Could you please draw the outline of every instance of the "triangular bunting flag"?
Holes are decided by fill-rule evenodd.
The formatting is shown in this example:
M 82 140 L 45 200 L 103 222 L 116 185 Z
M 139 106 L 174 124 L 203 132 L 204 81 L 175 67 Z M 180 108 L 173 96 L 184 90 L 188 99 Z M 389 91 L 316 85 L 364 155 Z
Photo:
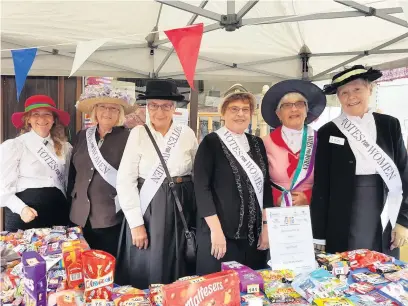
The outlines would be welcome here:
M 13 60 L 15 76 L 16 84 L 17 97 L 17 101 L 19 101 L 19 98 L 29 71 L 31 68 L 37 52 L 37 48 L 27 48 L 29 49 L 13 50 L 11 51 Z
M 71 77 L 82 65 L 89 57 L 94 52 L 108 41 L 110 39 L 97 39 L 99 40 L 95 40 L 83 42 L 78 43 L 72 68 L 69 77 Z
M 191 88 L 195 89 L 193 84 L 196 67 L 199 52 L 203 33 L 203 23 L 182 28 L 169 30 L 164 32 L 172 43 L 183 69 L 186 78 Z
M 408 0 L 400 0 L 400 4 L 403 10 L 405 18 L 405 19 L 408 23 Z

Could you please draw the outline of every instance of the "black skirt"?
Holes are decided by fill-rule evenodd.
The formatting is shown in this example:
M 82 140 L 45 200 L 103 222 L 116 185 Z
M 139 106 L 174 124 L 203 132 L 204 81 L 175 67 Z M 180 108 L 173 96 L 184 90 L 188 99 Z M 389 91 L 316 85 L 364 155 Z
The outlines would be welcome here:
M 384 184 L 382 178 L 378 175 L 356 175 L 355 195 L 352 204 L 352 210 L 350 222 L 350 230 L 348 242 L 348 250 L 363 249 L 367 249 L 381 252 L 399 258 L 399 249 L 390 250 L 391 231 L 392 232 L 390 222 L 384 231 L 382 230 L 381 215 L 385 203 Z
M 20 215 L 12 212 L 9 208 L 5 207 L 5 230 L 7 231 L 14 232 L 20 229 L 25 230 L 35 228 L 51 227 L 55 225 L 61 225 L 65 226 L 69 224 L 69 207 L 65 196 L 57 187 L 47 187 L 45 188 L 35 188 L 27 189 L 22 192 L 16 193 L 16 196 L 27 205 L 37 211 L 38 215 L 33 221 L 26 223 L 21 219 Z
M 183 230 L 183 225 L 172 194 L 166 179 L 158 190 L 151 202 L 144 215 L 144 221 L 149 241 L 148 248 L 140 250 L 132 244 L 132 239 L 130 229 L 128 223 L 124 220 L 118 248 L 117 262 L 115 282 L 121 285 L 131 285 L 136 288 L 145 289 L 151 284 L 166 284 L 171 283 L 181 277 L 194 273 L 195 267 L 188 266 L 183 255 L 183 250 L 185 242 L 185 238 Z M 180 183 L 175 185 L 178 195 L 183 207 L 184 216 L 189 226 L 193 227 L 195 219 L 195 207 L 193 181 Z M 139 183 L 139 189 L 142 187 Z

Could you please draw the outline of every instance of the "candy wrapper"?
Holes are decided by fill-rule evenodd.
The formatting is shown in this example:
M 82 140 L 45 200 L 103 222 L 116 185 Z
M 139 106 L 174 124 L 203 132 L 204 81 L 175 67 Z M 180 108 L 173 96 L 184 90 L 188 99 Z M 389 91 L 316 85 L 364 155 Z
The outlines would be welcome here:
M 345 291 L 345 293 L 350 294 L 366 294 L 376 289 L 375 288 L 373 285 L 367 283 L 361 282 L 358 283 L 356 283 L 350 284 L 350 285 L 349 289 Z
M 48 300 L 48 306 L 80 306 L 84 305 L 83 291 L 79 290 L 74 290 L 68 289 L 70 290 L 66 290 L 50 294 Z
M 290 283 L 294 280 L 295 276 L 294 272 L 291 270 L 271 270 L 267 269 L 265 270 L 258 271 L 258 272 L 261 276 L 265 284 L 267 283 L 274 282 Z
M 294 302 L 302 297 L 301 296 L 301 295 L 296 292 L 292 287 L 280 288 L 273 287 L 269 285 L 265 285 L 265 294 L 269 300 L 273 303 L 285 303 Z
M 146 297 L 147 294 L 142 290 L 134 288 L 130 286 L 121 286 L 119 287 L 113 288 L 112 293 L 112 299 L 114 300 L 124 295 L 131 295 L 135 296 Z
M 388 296 L 391 297 L 404 305 L 408 305 L 408 294 L 400 283 L 390 283 L 380 289 L 380 292 L 384 293 Z
M 349 299 L 345 298 L 326 298 L 320 299 L 321 298 L 314 300 L 313 305 L 320 306 L 350 306 L 355 305 Z
M 321 268 L 308 274 L 302 274 L 296 277 L 292 283 L 292 287 L 304 298 L 311 303 L 314 299 L 319 298 L 342 297 L 344 291 L 348 289 L 348 285 L 347 283 L 336 278 L 331 273 L 324 269 Z
M 395 260 L 394 258 L 381 253 L 375 251 L 371 251 L 364 249 L 350 251 L 342 253 L 341 252 L 341 256 L 349 261 L 351 269 L 354 270 L 360 268 L 366 268 L 371 266 L 376 263 L 381 263 L 392 262 Z
M 270 301 L 262 294 L 261 293 L 257 293 L 255 294 L 250 294 L 242 295 L 241 298 L 241 306 L 249 306 L 255 303 L 254 300 L 260 301 L 257 303 L 263 306 L 272 305 Z
M 150 300 L 143 296 L 140 296 L 131 294 L 127 294 L 125 295 L 124 295 L 115 299 L 114 301 L 114 305 L 117 306 L 149 306 L 151 305 Z
M 256 293 L 264 290 L 264 283 L 263 279 L 259 273 L 235 261 L 228 262 L 221 262 L 221 270 L 224 271 L 229 270 L 233 270 L 237 272 L 240 280 L 240 291 L 244 293 Z
M 209 305 L 240 306 L 239 278 L 237 272 L 230 270 L 228 271 L 223 271 L 207 275 L 206 276 L 188 281 L 175 283 L 163 286 L 163 306 L 184 306 Z
M 149 299 L 152 305 L 153 306 L 162 306 L 163 304 L 163 293 L 162 289 L 164 285 L 160 284 L 151 284 L 149 288 Z
M 112 294 L 113 282 L 115 263 L 115 258 L 110 254 L 106 252 L 93 250 L 89 250 L 82 253 L 82 258 L 84 278 L 85 288 L 84 296 L 86 302 L 90 302 L 95 299 L 111 300 Z
M 26 306 L 47 306 L 47 296 L 46 291 L 47 287 L 46 270 L 46 262 L 38 253 L 34 252 L 25 252 L 22 257 L 22 261 L 24 269 L 24 281 L 25 287 L 24 302 Z
M 368 268 L 371 272 L 383 274 L 386 273 L 390 273 L 400 271 L 401 269 L 400 267 L 392 263 L 374 263 L 374 264 L 368 267 Z
M 396 306 L 399 304 L 398 303 L 376 291 L 375 291 L 362 295 L 356 295 L 348 297 L 356 306 Z
M 84 250 L 79 240 L 74 241 L 66 242 L 62 243 L 63 258 L 62 262 L 66 272 L 68 288 L 73 289 L 79 289 L 83 287 L 84 280 L 83 273 L 82 258 L 82 254 Z
M 358 282 L 366 282 L 370 284 L 375 286 L 382 285 L 388 283 L 388 279 L 387 281 L 385 278 L 378 274 L 374 273 L 364 272 L 366 273 L 356 273 L 352 275 L 353 279 Z

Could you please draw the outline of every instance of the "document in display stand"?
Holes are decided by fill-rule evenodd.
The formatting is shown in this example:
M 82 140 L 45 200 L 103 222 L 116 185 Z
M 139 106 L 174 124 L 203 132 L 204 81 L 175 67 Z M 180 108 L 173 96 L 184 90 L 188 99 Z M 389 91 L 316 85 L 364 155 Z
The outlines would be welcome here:
M 314 252 L 313 239 L 309 206 L 300 206 L 296 207 L 279 207 L 267 209 L 267 216 L 270 252 L 271 259 L 267 264 L 274 270 L 291 269 L 297 274 L 310 272 L 316 269 L 315 253 Z

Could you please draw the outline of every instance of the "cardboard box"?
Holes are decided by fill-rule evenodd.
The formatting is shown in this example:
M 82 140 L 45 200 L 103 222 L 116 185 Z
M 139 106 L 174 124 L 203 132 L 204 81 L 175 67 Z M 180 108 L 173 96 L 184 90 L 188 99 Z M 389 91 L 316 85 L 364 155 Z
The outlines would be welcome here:
M 46 263 L 44 259 L 37 252 L 33 251 L 29 251 L 22 254 L 22 259 L 24 275 L 24 286 L 25 290 L 24 297 L 24 302 L 26 306 L 47 306 L 47 290 L 46 267 Z

